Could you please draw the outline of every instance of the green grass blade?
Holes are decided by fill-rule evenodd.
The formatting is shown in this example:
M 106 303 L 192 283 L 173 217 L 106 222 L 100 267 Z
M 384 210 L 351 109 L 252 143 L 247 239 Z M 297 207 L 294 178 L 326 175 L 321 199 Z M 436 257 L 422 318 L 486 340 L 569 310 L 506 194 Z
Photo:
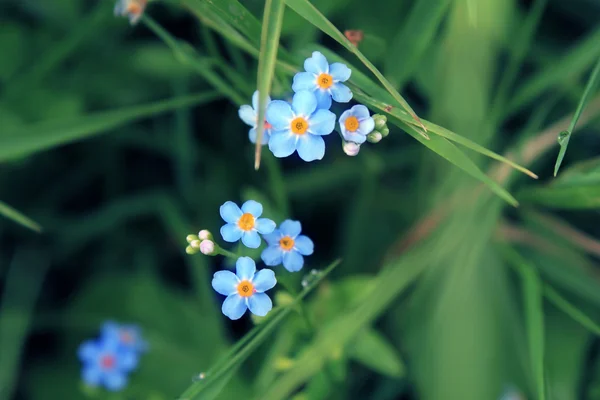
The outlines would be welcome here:
M 0 215 L 12 220 L 19 224 L 24 226 L 39 233 L 42 231 L 42 227 L 37 223 L 0 200 Z
M 584 313 L 577 308 L 567 300 L 549 285 L 544 285 L 544 293 L 548 300 L 570 317 L 594 334 L 600 336 L 600 326 Z
M 560 150 L 555 165 L 554 172 L 554 176 L 556 176 L 564 157 L 571 136 L 579 118 L 590 98 L 590 94 L 593 92 L 597 84 L 600 70 L 600 58 L 599 58 L 591 74 L 573 117 L 565 136 L 562 131 L 559 136 Z
M 277 53 L 282 25 L 285 6 L 284 0 L 266 0 L 265 4 L 262 28 L 260 53 L 259 58 L 257 82 L 259 94 L 258 115 L 257 136 L 255 150 L 255 169 L 259 170 L 262 145 L 262 138 L 264 131 L 264 124 L 261 122 L 265 120 L 266 106 L 266 101 L 271 89 L 277 57 Z
M 63 144 L 90 137 L 127 124 L 137 120 L 180 108 L 193 106 L 209 102 L 220 96 L 214 92 L 205 92 L 199 94 L 184 96 L 143 105 L 96 113 L 69 120 L 61 120 L 41 123 L 5 134 L 0 141 L 0 161 L 37 152 Z
M 409 113 L 419 127 L 420 126 L 423 130 L 418 133 L 428 140 L 427 129 L 405 99 L 403 98 L 393 86 L 383 75 L 344 35 L 316 8 L 307 0 L 286 0 L 287 5 L 304 18 L 343 46 L 349 51 L 355 54 L 364 65 L 373 73 L 395 100 L 400 105 Z

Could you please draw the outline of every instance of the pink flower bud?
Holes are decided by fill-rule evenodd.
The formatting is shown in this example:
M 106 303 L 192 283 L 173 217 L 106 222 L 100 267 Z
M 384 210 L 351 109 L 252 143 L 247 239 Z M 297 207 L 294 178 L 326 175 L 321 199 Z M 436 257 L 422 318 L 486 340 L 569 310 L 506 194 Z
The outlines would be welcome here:
M 353 142 L 343 142 L 343 149 L 345 153 L 349 156 L 355 156 L 359 153 L 360 149 L 360 145 Z
M 211 233 L 207 230 L 201 230 L 198 234 L 199 239 L 202 240 L 210 239 L 211 235 Z
M 200 244 L 200 251 L 205 255 L 212 255 L 215 249 L 215 245 L 213 241 L 209 240 L 203 240 Z

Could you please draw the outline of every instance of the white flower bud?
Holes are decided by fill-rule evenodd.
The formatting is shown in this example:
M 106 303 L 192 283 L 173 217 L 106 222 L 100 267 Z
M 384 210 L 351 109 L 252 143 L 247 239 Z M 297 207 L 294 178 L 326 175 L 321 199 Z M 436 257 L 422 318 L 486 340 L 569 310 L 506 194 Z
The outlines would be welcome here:
M 360 149 L 360 145 L 353 142 L 343 142 L 343 149 L 345 153 L 349 156 L 355 156 L 359 153 Z
M 198 248 L 200 247 L 201 241 L 199 240 L 192 240 L 194 241 L 190 242 L 190 246 L 197 249 Z
M 199 239 L 202 241 L 203 240 L 210 239 L 212 235 L 210 231 L 206 230 L 201 230 L 198 234 Z
M 205 255 L 211 255 L 213 254 L 215 249 L 215 245 L 213 241 L 209 240 L 203 240 L 200 244 L 200 251 Z

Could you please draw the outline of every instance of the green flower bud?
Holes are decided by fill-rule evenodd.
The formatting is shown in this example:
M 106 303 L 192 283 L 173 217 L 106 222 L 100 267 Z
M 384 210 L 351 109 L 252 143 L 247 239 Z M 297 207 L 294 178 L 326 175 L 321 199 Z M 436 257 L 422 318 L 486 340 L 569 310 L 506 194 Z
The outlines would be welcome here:
M 189 234 L 191 235 L 187 235 L 186 240 L 189 244 L 190 243 L 195 240 L 198 240 L 198 236 L 197 235 Z
M 186 249 L 186 253 L 190 255 L 194 255 L 194 254 L 198 253 L 199 249 L 191 246 L 187 246 Z
M 381 133 L 384 138 L 388 136 L 389 134 L 389 128 L 386 126 L 380 130 Z
M 367 141 L 369 141 L 371 143 L 377 143 L 381 140 L 383 136 L 382 135 L 379 131 L 375 130 L 368 134 L 367 137 Z
M 380 131 L 380 130 L 386 126 L 387 121 L 387 117 L 384 115 L 379 114 L 375 114 L 371 117 L 373 117 L 375 124 L 375 129 Z

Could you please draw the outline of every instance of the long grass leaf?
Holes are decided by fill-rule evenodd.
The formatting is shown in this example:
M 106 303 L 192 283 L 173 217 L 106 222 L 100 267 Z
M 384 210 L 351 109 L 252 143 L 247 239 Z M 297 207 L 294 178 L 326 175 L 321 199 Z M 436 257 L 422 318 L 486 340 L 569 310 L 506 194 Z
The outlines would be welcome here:
M 42 228 L 39 224 L 34 221 L 21 213 L 15 209 L 9 206 L 5 202 L 0 201 L 0 215 L 1 215 L 16 222 L 17 223 L 37 232 L 41 232 Z
M 596 335 L 600 336 L 600 326 L 589 317 L 585 313 L 581 311 L 567 300 L 549 285 L 544 285 L 544 293 L 548 300 L 554 304 L 558 308 L 571 317 L 571 318 Z

